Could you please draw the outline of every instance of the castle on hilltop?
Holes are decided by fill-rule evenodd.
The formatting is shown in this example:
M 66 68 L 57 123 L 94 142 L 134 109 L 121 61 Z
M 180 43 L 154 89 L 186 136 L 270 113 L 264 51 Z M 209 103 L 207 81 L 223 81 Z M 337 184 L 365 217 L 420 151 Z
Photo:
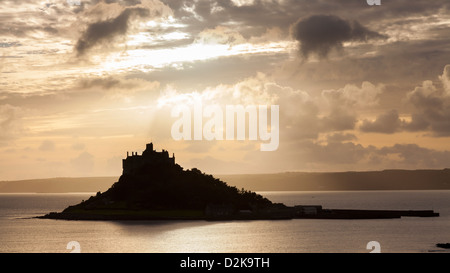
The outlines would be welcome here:
M 157 151 L 153 149 L 153 143 L 146 144 L 146 150 L 141 154 L 143 155 L 138 155 L 137 152 L 132 152 L 131 157 L 127 151 L 127 158 L 123 160 L 123 174 L 132 174 L 141 168 L 146 165 L 156 164 L 171 165 L 171 166 L 175 165 L 175 158 L 174 154 L 170 158 L 168 151 L 163 149 L 161 152 L 157 152 Z

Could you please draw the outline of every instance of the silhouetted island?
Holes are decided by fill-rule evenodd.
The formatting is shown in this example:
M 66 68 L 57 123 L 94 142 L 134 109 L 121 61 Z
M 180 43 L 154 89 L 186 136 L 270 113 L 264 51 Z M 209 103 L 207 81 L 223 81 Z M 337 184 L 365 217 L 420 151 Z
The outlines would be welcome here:
M 137 152 L 127 153 L 127 158 L 123 160 L 123 172 L 118 181 L 111 186 L 107 191 L 97 194 L 76 205 L 70 206 L 61 212 L 53 212 L 37 218 L 76 220 L 220 220 L 259 219 L 284 219 L 301 218 L 324 219 L 355 219 L 398 218 L 404 216 L 418 216 L 427 217 L 440 215 L 431 211 L 396 211 L 374 210 L 347 210 L 325 209 L 320 206 L 299 206 L 289 207 L 283 204 L 272 202 L 266 198 L 254 192 L 230 186 L 224 182 L 195 168 L 186 171 L 179 165 L 175 163 L 175 155 L 170 156 L 166 149 L 159 152 L 153 149 L 153 143 L 148 143 L 141 156 Z
M 179 165 L 175 163 L 175 156 L 170 157 L 168 151 L 164 150 L 160 152 L 153 149 L 153 143 L 148 143 L 141 156 L 137 152 L 127 153 L 127 158 L 123 160 L 123 172 L 118 181 L 106 191 L 93 196 L 77 205 L 70 206 L 60 213 L 50 213 L 42 218 L 87 220 L 164 219 L 229 219 L 247 218 L 257 219 L 290 218 L 289 210 L 284 204 L 275 204 L 266 198 L 253 192 L 229 186 L 224 182 L 195 168 L 186 171 Z

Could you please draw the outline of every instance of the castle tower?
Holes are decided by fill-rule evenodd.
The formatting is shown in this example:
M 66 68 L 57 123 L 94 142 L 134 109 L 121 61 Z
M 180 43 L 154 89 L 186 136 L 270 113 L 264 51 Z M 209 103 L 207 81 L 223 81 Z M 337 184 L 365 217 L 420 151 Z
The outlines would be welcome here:
M 150 152 L 153 151 L 153 143 L 150 143 L 146 144 L 146 150 Z
M 123 170 L 123 174 L 128 174 L 132 173 L 146 165 L 161 164 L 171 165 L 175 165 L 175 157 L 173 152 L 173 158 L 170 158 L 168 151 L 164 149 L 160 152 L 155 151 L 153 148 L 153 143 L 146 144 L 146 150 L 141 154 L 143 155 L 138 155 L 138 152 L 132 152 L 130 157 L 127 151 L 127 158 L 122 161 Z

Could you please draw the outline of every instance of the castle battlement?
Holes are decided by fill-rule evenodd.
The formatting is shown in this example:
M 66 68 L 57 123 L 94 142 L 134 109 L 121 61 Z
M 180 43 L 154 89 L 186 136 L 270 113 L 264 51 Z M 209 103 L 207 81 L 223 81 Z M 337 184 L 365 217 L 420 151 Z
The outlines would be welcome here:
M 131 157 L 128 151 L 126 159 L 123 159 L 123 174 L 132 174 L 141 168 L 146 165 L 158 164 L 171 165 L 171 166 L 175 165 L 175 158 L 174 154 L 170 158 L 168 151 L 163 149 L 161 152 L 159 152 L 153 149 L 153 143 L 146 144 L 146 148 L 140 156 L 137 152 L 131 152 Z

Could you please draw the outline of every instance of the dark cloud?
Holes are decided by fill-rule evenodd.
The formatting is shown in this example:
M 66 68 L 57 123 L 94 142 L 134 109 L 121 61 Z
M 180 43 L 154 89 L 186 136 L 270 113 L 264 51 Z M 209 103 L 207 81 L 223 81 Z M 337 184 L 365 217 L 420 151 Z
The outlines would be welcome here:
M 337 49 L 341 48 L 344 42 L 352 41 L 367 42 L 368 40 L 375 39 L 386 38 L 382 34 L 368 29 L 356 21 L 347 21 L 333 15 L 315 15 L 299 21 L 292 27 L 292 34 L 295 39 L 300 42 L 300 51 L 303 56 L 306 57 L 313 53 L 317 54 L 320 57 L 326 57 L 332 49 Z
M 389 112 L 383 113 L 377 117 L 375 121 L 364 120 L 362 124 L 359 129 L 363 132 L 372 132 L 381 133 L 392 134 L 398 131 L 402 127 L 402 122 L 399 118 L 399 114 L 398 114 L 397 110 L 390 110 Z
M 290 85 L 318 92 L 322 90 L 331 89 L 348 84 L 360 84 L 362 79 L 374 83 L 383 83 L 390 89 L 385 95 L 390 97 L 381 103 L 389 106 L 383 110 L 397 108 L 405 94 L 405 90 L 412 90 L 425 79 L 434 79 L 442 72 L 442 68 L 450 61 L 450 40 L 448 35 L 435 40 L 417 40 L 403 41 L 374 45 L 370 43 L 361 44 L 357 48 L 345 49 L 346 58 L 335 58 L 331 61 L 309 62 L 304 62 L 300 66 L 297 60 L 279 69 L 286 75 L 290 73 L 296 75 L 288 79 Z M 375 55 L 368 56 L 366 52 L 373 52 Z M 399 113 L 404 112 L 399 109 Z
M 125 35 L 129 28 L 129 23 L 130 19 L 134 16 L 139 17 L 146 17 L 150 15 L 150 13 L 148 9 L 137 7 L 132 8 L 127 8 L 122 11 L 117 17 L 108 20 L 96 22 L 89 25 L 86 30 L 82 35 L 77 42 L 75 46 L 75 50 L 78 56 L 85 55 L 86 51 L 90 49 L 98 44 L 106 42 L 111 42 L 114 38 L 118 36 Z
M 234 28 L 238 30 L 245 38 L 262 35 L 266 29 L 276 27 L 281 29 L 288 33 L 289 26 L 300 18 L 311 14 L 340 12 L 344 14 L 344 16 L 351 15 L 355 16 L 355 10 L 361 12 L 361 8 L 367 8 L 367 6 L 361 4 L 361 1 L 335 0 L 331 1 L 327 0 L 295 0 L 273 1 L 261 1 L 257 0 L 244 5 L 239 5 L 230 0 L 161 0 L 173 10 L 176 18 L 180 19 L 189 26 L 190 31 L 194 32 L 198 32 L 206 28 L 212 28 L 232 22 Z M 376 12 L 373 8 L 371 12 Z
M 197 2 L 195 6 L 195 12 L 203 18 L 208 18 L 211 14 L 211 2 L 208 0 L 201 0 Z
M 404 128 L 405 130 L 414 132 L 419 131 L 424 131 L 428 129 L 429 127 L 429 123 L 426 118 L 422 115 L 415 113 L 414 112 L 411 116 L 411 121 L 406 124 L 405 124 Z
M 338 131 L 349 130 L 354 129 L 356 124 L 357 120 L 356 114 L 343 108 L 339 107 L 335 107 L 330 114 L 324 117 L 320 120 L 323 131 Z

